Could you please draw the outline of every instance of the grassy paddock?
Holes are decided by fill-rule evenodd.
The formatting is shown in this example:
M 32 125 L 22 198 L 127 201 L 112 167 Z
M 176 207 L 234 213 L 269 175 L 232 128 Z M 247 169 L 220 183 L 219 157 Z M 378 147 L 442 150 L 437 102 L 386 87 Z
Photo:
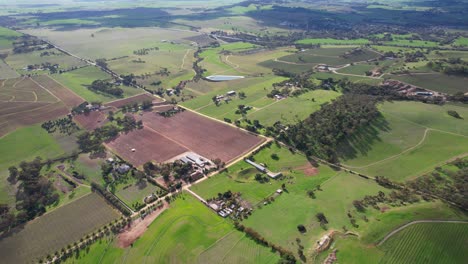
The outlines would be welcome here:
M 415 177 L 429 170 L 436 164 L 441 163 L 455 156 L 465 154 L 468 146 L 465 139 L 468 135 L 468 124 L 462 120 L 451 117 L 447 114 L 447 110 L 456 110 L 461 116 L 468 116 L 467 108 L 449 105 L 440 106 L 413 102 L 387 102 L 380 106 L 384 118 L 365 128 L 345 142 L 340 149 L 343 163 L 357 171 L 374 176 L 379 175 L 388 177 L 397 180 L 403 180 Z
M 352 39 L 346 40 L 327 38 L 319 38 L 317 39 L 306 39 L 300 40 L 296 42 L 297 44 L 314 45 L 321 44 L 342 45 L 363 45 L 368 44 L 371 42 L 369 40 L 361 38 L 359 39 Z
M 275 262 L 280 258 L 267 248 L 261 247 L 247 239 L 241 239 L 243 235 L 234 229 L 230 223 L 216 214 L 190 195 L 183 194 L 172 203 L 169 209 L 161 214 L 149 227 L 145 234 L 136 241 L 132 247 L 125 250 L 117 247 L 113 242 L 103 241 L 92 245 L 89 251 L 80 253 L 79 257 L 69 262 L 88 263 L 100 262 L 104 263 L 125 262 L 131 261 L 138 263 L 197 263 L 208 258 L 219 260 L 225 260 L 229 263 L 234 263 L 238 260 L 242 260 L 246 263 L 258 263 L 259 257 L 263 260 L 270 260 Z M 235 239 L 228 239 L 231 235 Z
M 466 85 L 468 78 L 460 76 L 452 76 L 444 74 L 438 73 L 434 73 L 430 74 L 423 74 L 401 75 L 395 75 L 390 77 L 398 80 L 405 82 L 428 89 L 440 92 L 452 94 L 459 92 L 466 92 Z
M 8 176 L 8 166 L 17 165 L 24 160 L 29 161 L 38 156 L 42 157 L 44 159 L 57 157 L 64 154 L 64 152 L 52 135 L 48 133 L 38 125 L 29 127 L 21 128 L 1 138 L 0 139 L 0 201 L 2 202 L 11 201 L 12 197 L 8 194 L 12 191 L 12 186 L 5 180 Z
M 95 67 L 91 66 L 87 66 L 76 70 L 60 74 L 57 74 L 50 76 L 89 102 L 99 101 L 103 103 L 119 99 L 119 97 L 114 96 L 102 93 L 97 93 L 88 89 L 86 86 L 90 85 L 93 81 L 98 80 L 106 80 L 112 78 L 108 74 Z M 143 90 L 132 87 L 120 86 L 120 88 L 124 90 L 123 97 L 128 97 L 143 93 Z

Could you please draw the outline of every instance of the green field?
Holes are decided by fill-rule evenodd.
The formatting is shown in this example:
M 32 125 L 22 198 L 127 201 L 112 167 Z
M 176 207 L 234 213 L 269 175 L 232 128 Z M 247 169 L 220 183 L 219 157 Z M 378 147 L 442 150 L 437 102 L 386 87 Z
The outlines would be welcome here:
M 294 241 L 299 236 L 306 249 L 311 253 L 315 243 L 326 231 L 321 228 L 315 216 L 317 213 L 322 212 L 327 217 L 329 224 L 327 224 L 329 229 L 341 230 L 342 226 L 347 226 L 349 230 L 356 230 L 351 225 L 346 212 L 353 211 L 352 200 L 361 198 L 368 194 L 373 194 L 384 189 L 372 181 L 363 179 L 354 175 L 343 173 L 338 173 L 324 166 L 320 166 L 318 175 L 303 179 L 290 187 L 287 185 L 287 191 L 277 197 L 273 203 L 253 212 L 252 216 L 245 220 L 244 224 L 255 229 L 271 241 L 293 250 L 295 249 Z M 312 199 L 307 196 L 306 192 L 318 185 L 319 183 L 322 191 L 315 191 L 316 198 Z M 307 230 L 306 234 L 301 234 L 297 229 L 298 224 L 303 224 Z M 366 223 L 363 220 L 357 219 L 358 226 Z
M 345 56 L 344 55 L 354 49 L 351 47 L 327 47 L 325 48 L 310 49 L 293 54 L 278 58 L 278 62 L 282 62 L 293 63 L 297 64 L 296 66 L 302 65 L 303 67 L 312 66 L 319 64 L 325 64 L 333 66 L 341 65 L 358 62 L 365 61 L 372 59 L 377 58 L 379 55 L 373 51 L 367 49 L 363 49 L 362 52 L 350 54 Z
M 394 235 L 380 247 L 385 253 L 380 263 L 399 263 L 403 260 L 407 263 L 422 263 L 426 264 L 433 263 L 441 264 L 446 263 L 454 264 L 458 263 L 460 264 L 465 263 L 468 258 L 468 253 L 465 248 L 468 242 L 468 224 L 444 223 L 419 223 L 407 227 Z
M 209 259 L 214 260 L 225 260 L 229 263 L 234 263 L 238 260 L 242 260 L 242 263 L 255 263 L 276 262 L 280 257 L 273 253 L 267 248 L 259 246 L 249 239 L 243 238 L 243 234 L 236 231 L 230 223 L 216 214 L 190 195 L 183 194 L 173 202 L 169 208 L 159 216 L 149 227 L 145 234 L 136 241 L 131 248 L 125 250 L 117 247 L 111 242 L 102 242 L 92 245 L 88 252 L 81 253 L 77 259 L 70 259 L 70 262 L 87 263 L 112 263 L 116 262 L 131 263 L 204 263 L 200 261 Z
M 365 73 L 372 70 L 373 69 L 379 67 L 374 64 L 357 64 L 338 70 L 339 73 L 351 74 L 360 75 L 365 75 Z
M 392 75 L 391 78 L 395 79 L 427 89 L 445 93 L 453 94 L 459 92 L 466 92 L 466 83 L 468 79 L 467 77 L 449 75 L 438 73 L 432 73 L 428 74 L 422 74 L 400 75 Z
M 110 76 L 99 69 L 92 66 L 88 66 L 83 68 L 60 74 L 51 75 L 51 77 L 83 98 L 89 102 L 103 102 L 103 103 L 115 100 L 120 98 L 114 96 L 101 93 L 97 93 L 88 89 L 86 86 L 91 84 L 94 80 L 106 80 L 111 78 Z M 143 90 L 131 87 L 124 86 L 120 86 L 124 91 L 123 97 L 129 97 L 135 95 L 140 94 L 144 92 Z
M 400 207 L 390 207 L 384 212 L 378 211 L 373 209 L 367 210 L 366 214 L 368 215 L 369 223 L 361 223 L 357 231 L 358 236 L 349 235 L 347 236 L 339 235 L 335 237 L 330 249 L 319 255 L 318 260 L 323 261 L 332 250 L 337 249 L 337 259 L 341 262 L 356 264 L 367 264 L 380 263 L 385 260 L 386 253 L 383 249 L 391 239 L 379 247 L 374 246 L 380 241 L 389 233 L 395 229 L 408 223 L 413 221 L 430 219 L 443 220 L 467 220 L 467 215 L 441 202 L 436 202 L 421 202 Z M 397 263 L 412 263 L 403 258 Z M 420 243 L 420 245 L 425 245 L 425 243 Z M 431 241 L 436 241 L 436 238 Z
M 358 83 L 363 83 L 376 85 L 382 83 L 383 79 L 370 78 L 365 76 L 353 76 L 336 74 L 328 72 L 317 72 L 312 75 L 313 78 L 321 80 L 325 80 L 330 78 L 336 80 L 347 80 Z
M 60 69 L 67 70 L 73 67 L 80 67 L 85 65 L 86 63 L 73 57 L 65 54 L 55 49 L 49 49 L 47 50 L 43 50 L 24 53 L 10 54 L 6 59 L 6 63 L 16 70 L 25 74 L 38 73 L 40 74 L 48 71 L 35 71 L 31 72 L 23 69 L 30 65 L 47 63 L 54 64 L 58 64 Z M 44 52 L 54 53 L 53 55 L 45 56 L 40 56 Z
M 0 27 L 0 51 L 5 49 L 9 49 L 13 48 L 13 43 L 16 38 L 22 35 L 22 34 L 12 30 L 2 27 Z
M 322 44 L 343 45 L 363 45 L 368 44 L 371 42 L 369 40 L 361 38 L 362 39 L 352 39 L 346 40 L 327 38 L 319 38 L 317 39 L 306 39 L 300 40 L 295 43 L 299 44 L 312 45 Z
M 320 105 L 330 101 L 338 97 L 340 93 L 328 90 L 314 90 L 316 91 L 311 91 L 296 97 L 290 97 L 278 101 L 274 101 L 269 105 L 248 113 L 247 118 L 253 120 L 259 120 L 262 125 L 269 126 L 273 125 L 275 122 L 280 121 L 284 124 L 292 124 L 299 120 L 304 120 L 312 113 L 320 109 Z
M 127 204 L 127 205 L 136 209 L 136 203 L 140 204 L 144 204 L 144 198 L 152 194 L 153 193 L 159 196 L 161 194 L 164 192 L 162 189 L 144 180 L 137 182 L 137 180 L 131 176 L 127 176 L 127 177 L 123 179 L 119 179 L 117 186 L 115 186 L 115 195 Z
M 207 70 L 204 74 L 204 76 L 207 76 L 215 74 L 234 75 L 241 75 L 241 73 L 236 70 L 235 66 L 225 61 L 226 56 L 220 53 L 226 51 L 237 53 L 243 51 L 255 48 L 256 46 L 249 43 L 235 42 L 236 43 L 224 44 L 219 47 L 213 48 L 209 48 L 203 51 L 199 56 L 204 59 L 201 63 L 202 67 Z
M 302 169 L 308 163 L 304 156 L 290 153 L 287 149 L 273 145 L 262 150 L 254 156 L 256 162 L 263 163 L 267 165 L 271 171 L 282 171 L 286 178 L 282 180 L 273 180 L 269 183 L 259 183 L 254 180 L 254 175 L 259 172 L 243 161 L 230 167 L 227 172 L 222 173 L 192 187 L 193 191 L 207 199 L 229 190 L 233 192 L 240 192 L 243 199 L 258 207 L 248 219 L 243 221 L 245 225 L 251 227 L 267 238 L 268 240 L 295 251 L 295 239 L 300 236 L 306 248 L 310 249 L 323 232 L 315 218 L 315 213 L 322 212 L 327 216 L 330 223 L 330 228 L 338 229 L 345 225 L 351 229 L 346 212 L 355 209 L 350 202 L 354 199 L 359 199 L 368 194 L 374 194 L 383 189 L 375 183 L 350 174 L 335 171 L 323 165 L 318 167 L 318 174 L 307 177 Z M 265 198 L 273 194 L 283 183 L 286 184 L 286 191 L 275 199 L 271 204 L 263 206 L 260 202 Z M 320 184 L 322 191 L 315 191 L 316 198 L 312 199 L 307 196 L 307 191 L 316 188 Z M 298 224 L 304 224 L 309 231 L 304 235 L 300 235 L 296 228 Z M 275 161 L 270 156 L 274 153 L 278 155 L 279 160 Z M 358 219 L 359 224 L 364 222 Z
M 459 46 L 468 46 L 468 38 L 464 37 L 461 37 L 457 39 L 456 40 L 454 43 L 454 45 Z
M 20 231 L 0 240 L 0 251 L 3 260 L 7 263 L 26 263 L 31 262 L 48 254 L 56 251 L 68 245 L 77 241 L 85 235 L 105 225 L 118 217 L 120 215 L 106 203 L 103 198 L 96 194 L 92 193 L 64 206 L 58 208 L 25 225 Z
M 191 43 L 182 39 L 198 35 L 200 33 L 192 32 L 150 27 L 146 28 L 140 28 L 136 27 L 130 28 L 115 28 L 85 28 L 74 30 L 63 31 L 48 29 L 38 29 L 26 30 L 27 33 L 44 38 L 72 53 L 85 58 L 93 59 L 104 58 L 109 59 L 133 55 L 133 51 L 145 48 L 156 47 L 172 41 L 176 43 Z
M 383 117 L 371 126 L 364 128 L 357 134 L 346 141 L 340 149 L 342 161 L 346 166 L 362 173 L 374 176 L 385 176 L 397 180 L 402 180 L 418 176 L 430 169 L 436 164 L 441 163 L 455 156 L 466 153 L 468 144 L 465 139 L 468 135 L 468 124 L 462 120 L 451 117 L 447 114 L 447 110 L 457 110 L 463 117 L 468 115 L 466 108 L 447 105 L 441 106 L 411 102 L 396 102 L 381 104 L 381 110 Z
M 14 165 L 18 165 L 22 160 L 29 161 L 38 156 L 42 157 L 44 159 L 57 157 L 64 154 L 64 150 L 60 146 L 51 134 L 49 134 L 38 125 L 28 127 L 21 128 L 1 138 L 0 139 L 0 185 L 1 189 L 0 194 L 0 201 L 2 202 L 11 201 L 12 197 L 10 194 L 14 188 L 5 180 L 8 176 L 8 167 Z

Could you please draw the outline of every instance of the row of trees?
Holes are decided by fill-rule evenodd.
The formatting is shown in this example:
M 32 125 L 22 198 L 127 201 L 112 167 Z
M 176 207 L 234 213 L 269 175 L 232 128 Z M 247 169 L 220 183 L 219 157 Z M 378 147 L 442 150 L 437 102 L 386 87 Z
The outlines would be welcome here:
M 281 255 L 282 259 L 280 262 L 285 264 L 288 263 L 292 263 L 290 264 L 296 263 L 296 259 L 293 253 L 285 249 L 266 240 L 263 236 L 253 229 L 245 226 L 236 221 L 235 223 L 234 221 L 235 228 L 240 231 L 245 233 L 248 237 L 252 239 L 259 244 L 272 248 L 272 250 L 277 251 Z
M 132 212 L 118 199 L 111 193 L 104 188 L 100 186 L 100 185 L 93 182 L 92 184 L 91 182 L 91 187 L 93 191 L 98 193 L 104 197 L 111 205 L 119 210 L 122 214 L 126 216 L 130 216 Z
M 458 159 L 450 163 L 458 169 L 454 170 L 445 169 L 441 167 L 437 167 L 436 170 L 429 174 L 424 175 L 414 180 L 408 182 L 407 186 L 415 190 L 425 193 L 431 194 L 440 197 L 457 204 L 468 210 L 468 159 Z

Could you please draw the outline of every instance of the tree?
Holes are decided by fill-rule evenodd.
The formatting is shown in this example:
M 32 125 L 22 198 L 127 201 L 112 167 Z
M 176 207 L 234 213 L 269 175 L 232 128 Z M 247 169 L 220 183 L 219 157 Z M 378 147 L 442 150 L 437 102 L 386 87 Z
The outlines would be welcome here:
M 355 207 L 359 212 L 363 212 L 365 211 L 365 207 L 363 203 L 361 203 L 363 202 L 359 200 L 355 200 L 352 202 Z
M 320 212 L 316 214 L 316 217 L 321 224 L 326 224 L 328 223 L 327 219 L 323 213 Z
M 274 160 L 279 160 L 279 156 L 275 153 L 273 153 L 272 155 L 271 153 L 271 158 Z
M 457 111 L 452 110 L 448 110 L 448 112 L 447 112 L 449 115 L 458 119 L 463 119 L 459 114 Z
M 18 174 L 18 169 L 14 166 L 12 166 L 8 168 L 9 172 L 9 176 L 8 179 L 7 179 L 10 184 L 15 184 L 17 180 Z
M 301 224 L 297 226 L 298 231 L 302 233 L 305 233 L 307 231 L 304 225 Z

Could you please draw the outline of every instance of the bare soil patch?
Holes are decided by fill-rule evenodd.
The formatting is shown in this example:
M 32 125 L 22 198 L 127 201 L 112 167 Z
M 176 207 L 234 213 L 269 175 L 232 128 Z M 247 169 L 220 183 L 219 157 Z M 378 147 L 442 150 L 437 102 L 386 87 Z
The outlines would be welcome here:
M 313 176 L 319 173 L 319 169 L 313 166 L 309 163 L 307 163 L 299 167 L 296 167 L 295 170 L 298 170 L 305 174 L 307 176 Z
M 118 239 L 117 243 L 118 247 L 123 248 L 127 248 L 141 236 L 142 236 L 149 226 L 162 212 L 168 208 L 168 206 L 165 202 L 162 207 L 157 209 L 143 219 L 139 219 L 133 222 L 130 228 L 127 229 L 118 235 L 117 239 Z
M 106 145 L 124 159 L 137 167 L 141 166 L 148 161 L 163 162 L 188 150 L 187 149 L 156 132 L 146 127 L 139 130 L 135 130 L 126 134 L 122 134 L 117 138 L 107 143 Z M 136 149 L 133 153 L 132 149 Z
M 151 112 L 145 113 L 140 117 L 143 121 L 144 125 L 150 128 L 186 148 L 207 158 L 212 159 L 218 158 L 227 163 L 233 160 L 263 142 L 264 139 L 253 134 L 248 133 L 242 130 L 189 111 L 185 111 L 168 118 L 159 115 Z
M 104 125 L 107 121 L 107 119 L 105 115 L 99 111 L 92 111 L 91 113 L 85 114 L 76 115 L 73 119 L 77 122 L 83 127 L 88 130 L 93 130 Z
M 35 81 L 44 87 L 58 98 L 70 109 L 77 106 L 85 101 L 85 100 L 67 88 L 63 86 L 57 82 L 53 79 L 46 75 L 41 75 L 33 78 L 34 82 Z

